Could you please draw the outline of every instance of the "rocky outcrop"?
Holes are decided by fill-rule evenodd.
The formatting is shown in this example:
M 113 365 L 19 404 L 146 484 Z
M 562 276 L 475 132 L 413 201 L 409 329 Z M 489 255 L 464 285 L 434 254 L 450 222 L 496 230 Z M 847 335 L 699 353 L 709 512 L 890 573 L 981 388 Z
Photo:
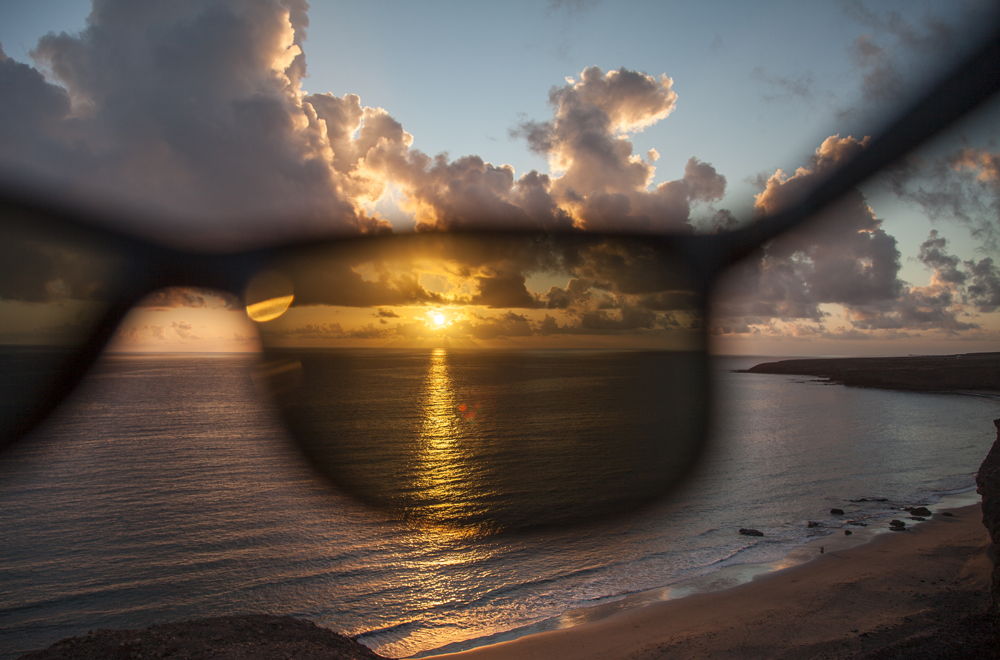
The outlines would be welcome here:
M 977 475 L 977 491 L 982 497 L 983 522 L 989 532 L 992 541 L 991 556 L 994 566 L 992 576 L 992 593 L 994 612 L 1000 613 L 1000 419 L 996 419 L 993 424 L 997 427 L 997 439 L 981 466 Z
M 98 660 L 136 658 L 172 658 L 246 660 L 271 660 L 281 658 L 295 658 L 299 660 L 388 660 L 354 640 L 308 621 L 290 617 L 258 614 L 220 617 L 152 626 L 143 630 L 95 630 L 84 636 L 67 638 L 43 650 L 24 655 L 18 660 Z

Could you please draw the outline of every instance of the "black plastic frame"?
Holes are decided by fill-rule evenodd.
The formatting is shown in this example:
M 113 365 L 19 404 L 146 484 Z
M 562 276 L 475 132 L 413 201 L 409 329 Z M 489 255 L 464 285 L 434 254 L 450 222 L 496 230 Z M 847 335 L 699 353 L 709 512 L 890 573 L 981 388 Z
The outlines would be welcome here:
M 33 228 L 54 232 L 63 240 L 74 235 L 108 246 L 111 250 L 127 256 L 126 274 L 107 312 L 75 354 L 49 392 L 24 413 L 10 437 L 0 438 L 1 448 L 36 426 L 70 393 L 97 358 L 128 311 L 145 296 L 158 289 L 171 286 L 205 287 L 241 295 L 250 276 L 285 253 L 313 245 L 323 241 L 301 241 L 234 253 L 177 249 L 108 227 L 129 225 L 125 215 L 92 211 L 57 195 L 0 182 L 0 216 L 31 218 Z M 808 221 L 855 187 L 940 133 L 993 96 L 1000 88 L 1000 30 L 995 28 L 984 44 L 941 81 L 928 89 L 912 106 L 872 140 L 861 153 L 831 173 L 797 203 L 743 228 L 712 235 L 667 235 L 621 232 L 612 234 L 588 233 L 596 239 L 603 237 L 640 236 L 645 243 L 685 256 L 691 274 L 707 299 L 718 275 L 727 267 L 756 252 L 765 242 Z M 546 234 L 533 230 L 485 230 L 470 232 L 480 236 Z M 386 240 L 379 236 L 356 236 L 327 239 L 344 243 Z

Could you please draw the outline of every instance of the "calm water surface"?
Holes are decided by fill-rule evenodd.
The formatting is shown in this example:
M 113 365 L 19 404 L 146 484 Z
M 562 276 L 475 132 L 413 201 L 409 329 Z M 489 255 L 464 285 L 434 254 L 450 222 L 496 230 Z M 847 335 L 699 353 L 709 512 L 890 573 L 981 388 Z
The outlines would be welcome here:
M 297 453 L 272 408 L 257 394 L 251 377 L 256 358 L 197 356 L 119 356 L 105 358 L 75 398 L 46 426 L 0 459 L 0 647 L 7 658 L 98 627 L 133 627 L 203 616 L 264 611 L 302 616 L 354 636 L 385 655 L 404 656 L 530 626 L 556 626 L 562 613 L 691 579 L 736 564 L 771 561 L 842 524 L 827 513 L 834 505 L 873 522 L 890 507 L 934 501 L 939 493 L 967 489 L 996 434 L 991 420 L 1000 416 L 1000 401 L 991 398 L 853 389 L 792 377 L 729 373 L 763 360 L 714 358 L 718 394 L 709 451 L 684 490 L 640 512 L 594 525 L 493 536 L 419 522 L 400 522 L 329 488 Z M 766 532 L 763 538 L 740 537 L 735 530 L 750 526 Z M 885 497 L 885 503 L 851 503 L 862 498 Z M 808 519 L 830 527 L 807 529 Z

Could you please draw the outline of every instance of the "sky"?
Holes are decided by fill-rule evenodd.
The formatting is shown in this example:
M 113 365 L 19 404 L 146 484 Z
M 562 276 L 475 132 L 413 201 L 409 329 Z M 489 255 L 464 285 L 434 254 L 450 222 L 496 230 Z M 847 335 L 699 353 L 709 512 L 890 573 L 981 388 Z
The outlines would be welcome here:
M 183 244 L 228 246 L 302 235 L 420 231 L 484 225 L 709 233 L 748 223 L 781 205 L 854 153 L 931 80 L 971 47 L 996 17 L 989 2 L 604 2 L 596 0 L 533 2 L 338 3 L 291 0 L 128 2 L 124 0 L 1 2 L 0 16 L 0 176 L 105 207 L 126 210 L 136 230 Z M 1000 146 L 1000 103 L 993 104 L 904 163 L 852 192 L 809 231 L 783 237 L 734 269 L 719 287 L 707 325 L 714 352 L 768 355 L 851 355 L 972 352 L 1000 348 Z M 460 311 L 480 341 L 517 345 L 554 336 L 541 309 L 559 309 L 557 325 L 576 341 L 588 326 L 599 346 L 606 335 L 644 337 L 669 331 L 675 312 L 613 280 L 588 279 L 575 270 L 543 273 L 510 260 L 475 263 L 476 273 L 451 287 L 466 290 L 463 306 L 427 296 L 445 263 L 410 273 L 422 287 L 414 299 L 372 298 L 350 323 L 326 320 L 325 342 L 398 342 L 413 322 L 435 331 L 435 314 Z M 184 290 L 157 295 L 123 323 L 115 343 L 119 350 L 249 350 L 257 346 L 258 331 L 233 297 Z M 40 299 L 0 292 L 0 306 L 49 319 L 45 304 L 80 314 L 86 302 L 65 276 Z M 469 306 L 482 286 L 515 281 L 524 306 Z M 315 328 L 322 305 L 303 306 L 300 297 L 283 323 L 298 315 Z

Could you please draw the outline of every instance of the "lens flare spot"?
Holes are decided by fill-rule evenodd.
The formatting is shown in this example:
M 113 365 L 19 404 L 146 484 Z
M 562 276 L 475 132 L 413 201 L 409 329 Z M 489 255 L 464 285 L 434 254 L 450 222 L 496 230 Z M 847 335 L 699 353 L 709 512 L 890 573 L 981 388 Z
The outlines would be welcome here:
M 462 404 L 458 406 L 459 411 L 464 412 L 466 411 L 467 407 L 465 404 Z
M 289 307 L 294 299 L 294 295 L 288 295 L 269 299 L 248 305 L 246 308 L 248 316 L 253 320 L 259 323 L 273 320 L 281 316 Z

